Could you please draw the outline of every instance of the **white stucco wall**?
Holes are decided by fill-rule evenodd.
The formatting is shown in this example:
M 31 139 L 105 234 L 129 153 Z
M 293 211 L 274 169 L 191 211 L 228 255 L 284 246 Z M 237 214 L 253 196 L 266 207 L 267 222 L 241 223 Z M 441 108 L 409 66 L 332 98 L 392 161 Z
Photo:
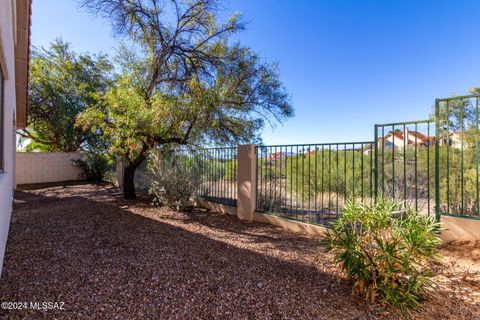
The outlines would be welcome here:
M 14 167 L 15 156 L 14 123 L 14 112 L 16 104 L 15 86 L 14 33 L 12 14 L 12 1 L 1 0 L 0 3 L 0 62 L 5 79 L 4 86 L 4 109 L 3 126 L 4 168 L 4 172 L 0 174 L 0 272 L 3 265 L 3 261 L 7 239 L 12 207 L 13 184 L 13 180 L 15 172 Z
M 72 160 L 82 158 L 82 153 L 44 152 L 16 152 L 16 185 L 54 182 L 74 180 L 81 180 L 79 169 L 72 165 Z

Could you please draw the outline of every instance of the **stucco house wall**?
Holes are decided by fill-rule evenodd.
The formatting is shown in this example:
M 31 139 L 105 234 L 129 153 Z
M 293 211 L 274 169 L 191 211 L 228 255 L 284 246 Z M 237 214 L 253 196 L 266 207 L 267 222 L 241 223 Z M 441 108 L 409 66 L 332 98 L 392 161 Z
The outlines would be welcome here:
M 12 206 L 14 167 L 14 152 L 15 148 L 14 137 L 14 129 L 13 125 L 16 102 L 15 86 L 14 53 L 14 23 L 12 15 L 12 1 L 0 1 L 0 59 L 2 70 L 4 77 L 3 97 L 4 108 L 2 120 L 3 126 L 4 169 L 0 176 L 0 260 L 3 265 L 3 260 L 8 233 Z
M 0 66 L 4 77 L 3 96 L 3 115 L 0 119 L 2 126 L 3 140 L 0 145 L 3 150 L 3 169 L 0 173 L 0 273 L 2 268 L 12 208 L 15 170 L 15 152 L 16 146 L 15 133 L 17 126 L 17 116 L 21 115 L 20 124 L 25 126 L 26 112 L 26 99 L 27 93 L 26 89 L 28 68 L 28 59 L 30 8 L 30 0 L 1 0 L 0 5 Z

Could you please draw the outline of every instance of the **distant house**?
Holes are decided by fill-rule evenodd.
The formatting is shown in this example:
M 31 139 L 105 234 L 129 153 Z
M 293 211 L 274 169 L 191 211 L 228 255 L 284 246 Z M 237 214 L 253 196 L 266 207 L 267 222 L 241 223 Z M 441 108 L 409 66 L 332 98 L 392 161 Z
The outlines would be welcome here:
M 286 157 L 286 154 L 282 152 L 275 152 L 267 155 L 267 160 L 272 161 L 280 160 L 281 159 Z
M 427 136 L 417 131 L 410 130 L 409 131 L 407 127 L 403 132 L 401 131 L 391 132 L 384 136 L 378 138 L 377 144 L 378 148 L 393 149 L 402 149 L 406 146 L 411 145 L 421 147 L 432 145 L 435 140 L 435 136 Z M 373 145 L 367 145 L 363 150 L 363 154 L 369 155 L 373 150 Z
M 365 155 L 370 155 L 373 151 L 373 144 L 368 144 L 370 145 L 365 146 L 362 151 Z
M 435 137 L 429 137 L 419 132 L 411 130 L 406 129 L 407 136 L 409 145 L 410 144 L 416 144 L 421 146 L 425 146 L 427 145 L 434 140 Z
M 455 149 L 461 149 L 462 147 L 462 136 L 461 132 L 450 132 L 448 141 L 450 146 Z M 440 137 L 439 144 L 442 145 L 446 145 L 447 142 L 445 137 L 441 138 Z M 466 141 L 464 136 L 463 147 L 466 148 L 468 147 L 468 142 Z
M 314 151 L 307 151 L 305 154 L 306 157 L 314 157 L 320 153 L 318 152 L 322 152 L 318 150 Z
M 389 149 L 393 149 L 391 148 L 397 149 L 401 149 L 404 147 L 405 143 L 405 139 L 403 134 L 401 133 L 388 133 L 381 141 L 379 138 L 379 146 L 384 146 L 384 148 Z
M 270 161 L 276 161 L 278 160 L 287 158 L 287 157 L 296 155 L 296 153 L 290 152 L 272 152 L 274 153 L 269 153 L 266 157 L 267 160 Z
M 450 135 L 450 140 L 449 138 L 450 146 L 453 148 L 457 149 L 461 149 L 462 145 L 462 137 L 460 132 L 451 132 Z

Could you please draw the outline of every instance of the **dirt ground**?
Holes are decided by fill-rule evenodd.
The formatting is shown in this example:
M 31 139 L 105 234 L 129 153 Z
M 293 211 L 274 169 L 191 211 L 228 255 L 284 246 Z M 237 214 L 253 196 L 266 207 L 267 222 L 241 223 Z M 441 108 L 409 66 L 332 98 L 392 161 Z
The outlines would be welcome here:
M 324 253 L 318 239 L 293 234 L 269 225 L 240 222 L 235 217 L 216 214 L 201 210 L 190 213 L 181 213 L 162 208 L 152 207 L 148 200 L 124 201 L 117 189 L 107 185 L 85 185 L 50 186 L 40 189 L 20 191 L 16 193 L 4 267 L 0 283 L 0 302 L 41 302 L 63 303 L 64 310 L 53 309 L 37 310 L 30 307 L 23 310 L 0 310 L 0 318 L 13 319 L 293 319 L 401 319 L 400 315 L 393 310 L 381 311 L 377 306 L 365 304 L 359 297 L 352 296 L 350 284 L 338 274 L 338 267 L 332 264 L 332 256 Z M 430 299 L 422 304 L 421 309 L 408 315 L 412 319 L 480 319 L 480 243 L 455 243 L 442 248 L 443 259 L 433 265 L 437 285 Z

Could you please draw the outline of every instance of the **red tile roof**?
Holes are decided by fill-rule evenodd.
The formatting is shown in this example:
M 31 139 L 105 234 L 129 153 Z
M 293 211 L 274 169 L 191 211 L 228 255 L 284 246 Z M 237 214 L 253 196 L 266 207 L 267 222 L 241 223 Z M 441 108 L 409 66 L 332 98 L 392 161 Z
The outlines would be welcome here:
M 414 136 L 415 136 L 420 139 L 424 140 L 428 140 L 428 138 L 430 138 L 425 135 L 417 131 L 413 131 L 409 130 L 408 133 L 413 135 Z

